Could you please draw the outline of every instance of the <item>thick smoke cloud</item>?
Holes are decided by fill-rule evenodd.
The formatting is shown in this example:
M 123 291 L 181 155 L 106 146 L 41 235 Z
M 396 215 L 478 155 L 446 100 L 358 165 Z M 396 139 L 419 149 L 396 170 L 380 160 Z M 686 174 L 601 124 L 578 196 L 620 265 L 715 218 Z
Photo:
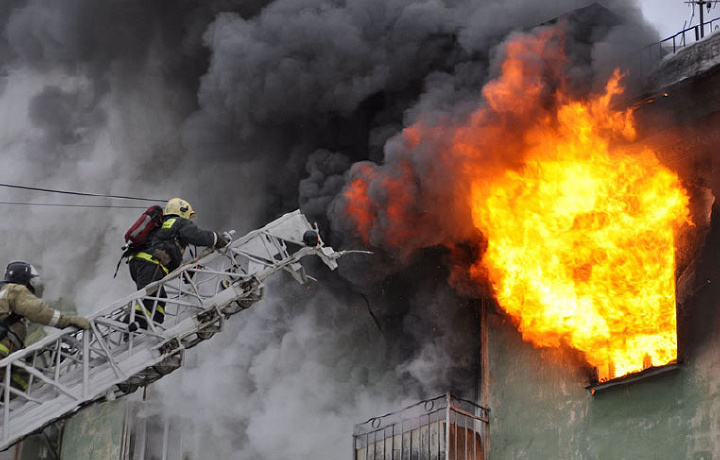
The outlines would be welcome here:
M 349 452 L 349 427 L 358 422 L 358 412 L 377 413 L 387 410 L 383 405 L 407 396 L 386 356 L 383 337 L 367 315 L 361 298 L 338 298 L 318 286 L 313 286 L 311 294 L 304 288 L 287 287 L 287 280 L 274 280 L 269 287 L 279 295 L 263 304 L 261 309 L 230 325 L 211 350 L 198 350 L 196 368 L 170 376 L 162 386 L 165 413 L 183 419 L 201 421 L 185 434 L 185 439 L 198 439 L 203 453 L 211 452 L 221 458 L 341 458 Z
M 383 165 L 405 175 L 399 161 L 408 152 L 397 133 L 417 121 L 461 119 L 477 106 L 483 84 L 495 75 L 503 43 L 511 33 L 528 29 L 588 3 L 580 0 L 479 2 L 467 0 L 387 1 L 374 0 L 174 1 L 14 0 L 0 4 L 2 82 L 0 86 L 2 161 L 0 182 L 63 189 L 158 198 L 181 196 L 195 205 L 201 226 L 247 231 L 298 207 L 320 224 L 324 240 L 341 250 L 358 246 L 355 230 L 338 219 L 336 200 L 360 162 Z M 391 410 L 413 399 L 453 391 L 472 397 L 476 389 L 477 323 L 473 288 L 467 298 L 448 287 L 449 265 L 471 258 L 461 243 L 452 251 L 433 247 L 446 236 L 441 229 L 427 237 L 413 237 L 402 255 L 377 251 L 374 256 L 348 255 L 338 277 L 322 267 L 311 267 L 323 287 L 300 291 L 283 278 L 269 285 L 269 299 L 231 321 L 228 331 L 190 354 L 195 364 L 154 385 L 170 415 L 182 417 L 189 433 L 211 433 L 198 458 L 340 458 L 349 452 L 353 424 Z M 84 314 L 94 311 L 133 289 L 125 268 L 112 280 L 122 235 L 139 210 L 122 208 L 71 208 L 1 205 L 6 218 L 0 221 L 8 242 L 0 249 L 1 261 L 24 258 L 42 266 L 50 300 L 64 296 Z M 642 22 L 633 1 L 604 2 L 625 22 L 605 21 L 603 33 L 588 36 L 581 26 L 568 45 L 578 58 L 575 72 L 578 92 L 588 91 L 611 71 L 607 63 L 656 38 Z M 424 180 L 454 180 L 436 162 L 429 147 L 412 158 L 415 199 L 433 199 L 438 207 L 449 197 L 420 197 Z M 2 190 L 7 201 L 68 202 L 63 196 Z M 144 205 L 149 203 L 81 200 L 89 204 Z M 468 227 L 465 240 L 475 242 L 482 239 Z

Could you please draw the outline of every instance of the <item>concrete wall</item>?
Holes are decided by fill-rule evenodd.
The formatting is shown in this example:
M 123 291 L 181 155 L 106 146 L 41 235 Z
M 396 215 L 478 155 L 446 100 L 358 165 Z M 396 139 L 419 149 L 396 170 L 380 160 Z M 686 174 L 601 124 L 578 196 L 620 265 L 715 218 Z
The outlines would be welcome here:
M 679 370 L 645 380 L 600 391 L 593 396 L 584 387 L 588 382 L 587 374 L 576 358 L 569 353 L 558 350 L 536 350 L 523 342 L 515 328 L 498 315 L 491 315 L 489 336 L 491 433 L 490 440 L 490 459 L 678 459 L 708 460 L 720 458 L 720 400 L 718 396 L 720 372 L 720 350 L 717 336 L 683 364 Z
M 678 311 L 678 338 L 680 366 L 678 370 L 636 382 L 604 389 L 593 395 L 584 388 L 589 382 L 589 373 L 576 353 L 565 350 L 538 350 L 522 340 L 520 334 L 507 317 L 497 310 L 488 315 L 488 348 L 491 421 L 490 459 L 620 459 L 703 460 L 720 459 L 720 207 L 715 205 L 705 243 L 695 254 L 689 266 L 694 275 Z
M 43 435 L 31 435 L 5 451 L 0 452 L 0 460 L 57 460 L 57 442 L 49 442 L 47 437 Z
M 122 460 L 126 458 L 125 453 L 129 448 L 125 429 L 126 407 L 126 398 L 115 401 L 95 404 L 84 409 L 68 420 L 65 424 L 60 456 L 61 460 Z

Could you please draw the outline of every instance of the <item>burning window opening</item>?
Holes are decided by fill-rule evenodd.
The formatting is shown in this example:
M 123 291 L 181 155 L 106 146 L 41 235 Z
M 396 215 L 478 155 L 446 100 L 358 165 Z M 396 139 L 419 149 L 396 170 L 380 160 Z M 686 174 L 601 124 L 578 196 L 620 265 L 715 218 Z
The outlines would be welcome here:
M 657 350 L 649 349 L 643 352 L 641 366 L 637 366 L 635 370 L 626 371 L 621 373 L 616 370 L 613 360 L 609 358 L 605 364 L 592 367 L 589 377 L 589 384 L 585 387 L 593 395 L 598 391 L 618 385 L 622 385 L 662 375 L 679 368 L 678 364 L 677 347 L 678 340 L 677 327 L 677 312 L 674 312 L 674 321 L 668 322 L 675 327 L 668 332 L 672 334 L 674 340 L 668 340 L 664 346 L 672 353 L 673 358 L 665 362 L 654 362 L 650 352 Z
M 649 354 L 644 354 L 642 369 L 622 375 L 616 375 L 612 362 L 608 362 L 606 367 L 593 367 L 589 376 L 589 384 L 585 387 L 593 396 L 598 391 L 617 386 L 657 377 L 668 374 L 680 369 L 680 356 L 676 352 L 676 358 L 664 364 L 653 363 Z M 676 307 L 675 320 L 676 327 L 675 336 L 675 345 L 680 341 L 677 325 L 683 306 L 683 302 L 692 297 L 708 285 L 709 281 L 703 282 L 698 282 L 696 274 L 698 258 L 694 258 L 684 261 L 676 259 L 675 294 Z M 709 189 L 695 190 L 696 195 L 708 195 L 704 197 L 697 197 L 699 208 L 692 213 L 705 213 L 705 216 L 696 216 L 699 220 L 695 233 L 686 235 L 693 240 L 689 245 L 693 249 L 703 245 L 706 237 L 705 231 L 710 227 L 710 209 L 714 201 L 714 197 Z
M 354 427 L 354 460 L 380 460 L 402 458 L 410 458 L 422 460 L 486 460 L 485 448 L 489 434 L 489 410 L 469 401 L 448 394 L 421 401 L 399 411 L 372 418 Z

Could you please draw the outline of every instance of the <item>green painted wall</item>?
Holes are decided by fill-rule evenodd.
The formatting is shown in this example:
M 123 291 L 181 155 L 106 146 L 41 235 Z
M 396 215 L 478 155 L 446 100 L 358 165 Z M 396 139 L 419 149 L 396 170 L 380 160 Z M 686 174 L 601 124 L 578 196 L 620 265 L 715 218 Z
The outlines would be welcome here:
M 614 459 L 703 460 L 720 459 L 720 340 L 706 341 L 703 347 L 695 347 L 678 370 L 644 380 L 599 391 L 593 396 L 585 388 L 589 376 L 576 356 L 563 350 L 537 350 L 521 340 L 520 334 L 502 315 L 494 314 L 490 316 L 489 342 L 491 431 L 490 442 L 490 459 Z M 713 327 L 719 323 L 713 319 Z
M 120 460 L 123 447 L 123 435 L 125 412 L 125 399 L 91 405 L 66 421 L 61 449 L 61 460 Z

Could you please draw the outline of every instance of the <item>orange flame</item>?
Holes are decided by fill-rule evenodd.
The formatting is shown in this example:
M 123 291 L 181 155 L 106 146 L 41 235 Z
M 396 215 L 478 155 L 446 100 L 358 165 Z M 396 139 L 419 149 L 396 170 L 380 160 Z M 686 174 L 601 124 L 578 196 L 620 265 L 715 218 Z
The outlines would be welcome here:
M 524 339 L 539 347 L 570 346 L 581 351 L 603 380 L 677 360 L 675 297 L 675 251 L 677 233 L 689 221 L 688 196 L 676 174 L 661 165 L 651 149 L 633 150 L 621 147 L 635 137 L 632 110 L 611 110 L 610 100 L 623 92 L 619 71 L 610 78 L 602 94 L 578 101 L 568 96 L 561 73 L 565 62 L 560 37 L 547 29 L 536 36 L 521 35 L 507 45 L 501 76 L 483 87 L 485 106 L 477 110 L 465 125 L 457 127 L 413 125 L 404 131 L 404 139 L 409 151 L 426 143 L 439 145 L 435 160 L 440 166 L 454 165 L 458 180 L 445 185 L 469 201 L 469 220 L 487 239 L 487 251 L 470 267 L 470 276 L 479 282 L 489 280 L 500 306 L 516 320 Z M 421 231 L 401 209 L 410 209 L 401 177 L 384 174 L 382 169 L 374 169 L 352 182 L 345 195 L 349 201 L 348 210 L 365 242 L 379 215 L 396 219 L 379 231 L 390 245 L 408 244 L 398 229 Z M 378 186 L 390 197 L 385 204 L 371 204 L 367 192 L 371 186 Z M 438 221 L 448 217 L 435 210 Z
M 364 241 L 368 241 L 370 232 L 373 222 L 374 207 L 368 196 L 368 183 L 361 179 L 355 179 L 351 181 L 350 185 L 345 192 L 345 196 L 350 200 L 345 212 L 353 216 L 358 232 Z M 362 173 L 365 177 L 372 175 L 374 171 L 370 167 L 363 165 Z
M 620 75 L 616 72 L 608 83 L 605 94 L 586 102 L 570 101 L 559 106 L 556 120 L 542 120 L 525 135 L 533 141 L 524 156 L 523 165 L 489 181 L 479 180 L 472 182 L 472 213 L 474 224 L 488 237 L 488 247 L 482 261 L 473 266 L 472 273 L 476 276 L 489 277 L 500 305 L 517 320 L 524 339 L 542 347 L 556 347 L 565 343 L 583 352 L 590 364 L 597 367 L 601 381 L 670 362 L 677 359 L 675 296 L 675 235 L 681 225 L 689 222 L 688 197 L 675 174 L 662 166 L 650 150 L 638 154 L 611 148 L 611 135 L 634 136 L 631 113 L 609 110 L 610 97 L 621 91 L 619 84 Z

